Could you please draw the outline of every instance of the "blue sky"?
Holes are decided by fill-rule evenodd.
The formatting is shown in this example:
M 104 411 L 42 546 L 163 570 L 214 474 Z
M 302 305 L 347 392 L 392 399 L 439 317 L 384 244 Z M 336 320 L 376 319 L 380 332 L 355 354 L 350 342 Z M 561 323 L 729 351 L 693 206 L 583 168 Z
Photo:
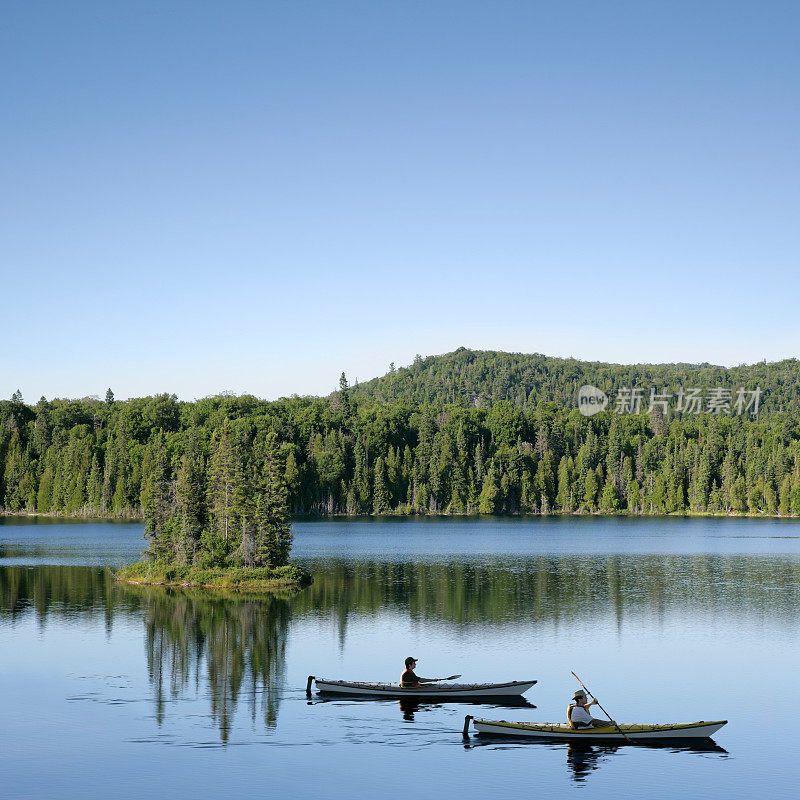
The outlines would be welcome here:
M 793 2 L 288 2 L 27 2 L 6 5 L 0 30 L 2 186 L 0 197 L 0 398 L 20 388 L 26 398 L 102 394 L 109 385 L 119 398 L 169 391 L 186 400 L 225 390 L 271 397 L 331 391 L 342 373 L 364 380 L 425 355 L 467 346 L 615 361 L 707 361 L 730 364 L 796 356 L 800 347 L 797 303 L 800 130 L 800 5 Z

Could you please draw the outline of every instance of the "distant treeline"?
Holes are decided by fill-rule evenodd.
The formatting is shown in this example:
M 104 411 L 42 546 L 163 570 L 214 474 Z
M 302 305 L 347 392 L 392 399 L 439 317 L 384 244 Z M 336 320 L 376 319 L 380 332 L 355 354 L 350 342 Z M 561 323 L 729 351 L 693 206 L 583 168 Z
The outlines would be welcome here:
M 620 415 L 609 410 L 589 418 L 549 401 L 522 407 L 501 399 L 484 408 L 400 399 L 389 403 L 355 395 L 342 376 L 341 389 L 327 398 L 292 398 L 268 403 L 251 396 L 222 396 L 181 403 L 172 394 L 117 402 L 109 390 L 106 400 L 43 400 L 31 407 L 18 396 L 0 403 L 0 508 L 10 511 L 126 517 L 167 514 L 173 530 L 226 535 L 224 525 L 241 526 L 244 507 L 256 522 L 272 512 L 251 502 L 267 472 L 277 474 L 266 483 L 287 492 L 289 510 L 295 514 L 488 514 L 619 511 L 637 514 L 692 512 L 800 514 L 800 425 L 792 413 L 766 413 L 756 420 L 735 416 L 700 415 L 669 419 L 659 413 Z M 254 537 L 248 547 L 284 547 L 277 538 L 270 542 Z M 240 533 L 231 536 L 226 551 L 242 542 Z M 165 540 L 167 547 L 185 547 L 178 538 Z
M 765 413 L 778 412 L 800 417 L 800 362 L 796 359 L 726 368 L 709 364 L 643 364 L 625 365 L 557 358 L 543 355 L 471 350 L 462 347 L 452 353 L 424 358 L 418 355 L 411 366 L 395 369 L 393 364 L 386 375 L 355 386 L 356 395 L 386 402 L 408 399 L 421 403 L 446 404 L 483 407 L 501 400 L 508 400 L 521 409 L 535 409 L 542 401 L 552 401 L 563 407 L 574 407 L 577 390 L 589 383 L 609 394 L 624 387 L 643 389 L 646 399 L 651 388 L 659 392 L 677 394 L 680 387 L 762 389 L 761 408 Z

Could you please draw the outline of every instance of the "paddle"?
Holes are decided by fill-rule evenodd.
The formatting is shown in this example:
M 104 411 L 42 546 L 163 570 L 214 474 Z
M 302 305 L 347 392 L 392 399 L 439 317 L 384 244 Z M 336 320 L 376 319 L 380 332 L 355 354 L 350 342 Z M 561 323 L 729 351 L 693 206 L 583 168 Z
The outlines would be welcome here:
M 453 675 L 446 677 L 433 679 L 429 679 L 429 680 L 438 682 L 439 681 L 454 680 L 461 677 L 460 673 L 455 675 Z
M 602 706 L 592 694 L 576 674 L 572 671 L 573 676 L 576 678 L 586 692 L 595 702 L 601 710 L 605 713 L 616 729 L 623 737 L 628 742 L 632 744 L 632 740 L 624 733 L 615 721 L 611 720 L 611 716 Z

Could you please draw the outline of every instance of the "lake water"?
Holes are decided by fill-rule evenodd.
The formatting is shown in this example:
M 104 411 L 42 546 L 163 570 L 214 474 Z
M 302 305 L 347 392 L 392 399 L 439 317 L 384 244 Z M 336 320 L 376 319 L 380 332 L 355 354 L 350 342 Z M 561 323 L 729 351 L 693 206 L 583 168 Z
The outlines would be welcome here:
M 298 594 L 261 599 L 116 585 L 107 568 L 136 560 L 143 544 L 139 524 L 0 518 L 0 798 L 202 797 L 251 793 L 276 797 L 421 798 L 555 795 L 676 797 L 797 797 L 794 687 L 800 659 L 800 522 L 774 520 L 565 518 L 453 520 L 347 520 L 297 522 L 293 558 L 314 573 L 314 585 Z M 574 669 L 618 721 L 730 720 L 709 744 L 692 747 L 590 746 L 496 740 L 460 735 L 465 714 L 512 720 L 561 721 L 576 686 Z M 462 672 L 464 681 L 539 679 L 518 707 L 466 703 L 402 705 L 396 701 L 306 700 L 307 675 L 358 680 L 398 680 L 406 655 L 419 657 L 418 673 L 429 677 Z

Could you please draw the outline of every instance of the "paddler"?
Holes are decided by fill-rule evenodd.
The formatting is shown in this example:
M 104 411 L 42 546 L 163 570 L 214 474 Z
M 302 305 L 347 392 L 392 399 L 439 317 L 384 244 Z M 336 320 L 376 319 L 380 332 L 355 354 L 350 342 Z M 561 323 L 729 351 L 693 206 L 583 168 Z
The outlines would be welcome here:
M 417 659 L 408 656 L 405 660 L 405 670 L 402 674 L 401 679 L 401 688 L 413 688 L 418 687 L 423 683 L 434 683 L 443 679 L 429 679 L 420 677 L 415 674 L 414 669 L 417 663 Z
M 596 727 L 602 727 L 613 725 L 613 721 L 594 718 L 588 713 L 588 708 L 598 703 L 596 699 L 589 701 L 586 693 L 583 689 L 579 689 L 574 693 L 573 701 L 568 708 L 568 720 L 571 727 L 577 729 Z

